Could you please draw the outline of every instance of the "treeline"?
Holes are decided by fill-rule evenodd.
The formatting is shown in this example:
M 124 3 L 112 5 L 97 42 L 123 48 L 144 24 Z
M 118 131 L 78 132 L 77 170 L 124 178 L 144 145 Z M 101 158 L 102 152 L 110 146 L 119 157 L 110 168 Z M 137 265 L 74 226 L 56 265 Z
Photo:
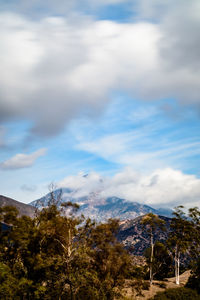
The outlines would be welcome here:
M 179 285 L 180 268 L 189 267 L 193 270 L 187 286 L 196 289 L 200 294 L 200 211 L 197 207 L 189 209 L 187 215 L 184 211 L 183 205 L 175 208 L 173 213 L 174 217 L 171 219 L 168 238 L 164 244 L 154 240 L 155 232 L 158 228 L 162 231 L 166 231 L 165 222 L 158 216 L 150 213 L 144 216 L 141 222 L 149 234 L 150 244 L 150 248 L 145 251 L 145 253 L 149 267 L 149 274 L 150 284 L 152 284 L 154 275 L 156 279 L 163 279 L 164 277 L 175 276 L 176 284 Z
M 3 231 L 1 229 L 0 238 L 0 299 L 44 299 L 97 300 L 116 299 L 121 297 L 122 288 L 126 279 L 132 279 L 132 289 L 139 293 L 145 286 L 145 280 L 150 273 L 150 284 L 153 280 L 153 276 L 162 278 L 168 274 L 173 266 L 172 255 L 174 255 L 177 279 L 179 275 L 180 256 L 185 254 L 190 255 L 190 263 L 193 264 L 192 275 L 189 281 L 189 286 L 200 291 L 200 262 L 199 258 L 200 250 L 200 211 L 196 208 L 190 210 L 187 217 L 181 208 L 177 208 L 171 223 L 171 231 L 168 242 L 164 245 L 153 240 L 154 230 L 159 226 L 164 230 L 164 225 L 157 216 L 150 214 L 142 219 L 143 226 L 148 230 L 151 243 L 151 247 L 146 253 L 148 266 L 138 266 L 133 255 L 125 250 L 122 244 L 117 241 L 116 236 L 119 229 L 119 221 L 111 219 L 106 223 L 98 224 L 82 217 L 76 217 L 77 205 L 70 203 L 63 204 L 59 209 L 55 203 L 51 203 L 48 207 L 38 211 L 33 219 L 26 216 L 19 217 L 16 208 L 7 206 L 0 208 L 0 221 L 6 224 L 12 224 L 11 228 Z

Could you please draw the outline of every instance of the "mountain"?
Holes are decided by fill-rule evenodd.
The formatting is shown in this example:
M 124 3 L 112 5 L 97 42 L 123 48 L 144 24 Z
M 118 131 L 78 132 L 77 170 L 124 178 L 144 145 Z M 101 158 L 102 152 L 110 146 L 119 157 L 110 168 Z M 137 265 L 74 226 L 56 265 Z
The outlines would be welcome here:
M 80 197 L 75 197 L 77 191 L 73 191 L 72 189 L 63 189 L 61 197 L 61 190 L 57 189 L 54 193 L 54 198 L 56 199 L 60 198 L 62 203 L 63 202 L 71 201 L 73 203 L 77 203 L 80 205 L 79 214 L 83 214 L 85 217 L 89 217 L 100 222 L 110 218 L 118 218 L 120 223 L 119 231 L 116 238 L 130 251 L 135 255 L 143 255 L 144 250 L 150 246 L 149 233 L 143 227 L 141 223 L 142 216 L 149 213 L 153 213 L 159 215 L 159 217 L 165 221 L 166 225 L 166 231 L 163 231 L 158 228 L 155 232 L 154 239 L 163 242 L 167 239 L 169 231 L 171 219 L 167 216 L 171 216 L 172 211 L 163 209 L 158 210 L 146 205 L 140 204 L 136 202 L 132 202 L 116 197 L 112 197 L 102 198 L 99 193 L 89 193 L 88 196 Z M 30 203 L 32 205 L 39 208 L 46 207 L 51 200 L 51 195 L 50 193 L 43 197 Z M 166 216 L 161 216 L 161 214 L 166 214 Z
M 131 251 L 136 255 L 142 255 L 145 249 L 149 247 L 150 247 L 150 243 L 149 234 L 146 229 L 142 226 L 141 222 L 142 216 L 141 216 L 131 220 L 125 220 L 120 222 L 120 226 L 119 231 L 117 237 L 120 242 L 123 243 L 124 246 Z M 160 230 L 162 229 L 157 228 L 154 234 L 154 240 L 158 241 L 163 242 L 167 239 L 170 229 L 170 227 L 171 219 L 167 217 L 162 216 L 158 216 L 165 221 L 165 225 L 166 231 Z
M 5 206 L 13 206 L 17 208 L 19 212 L 19 216 L 25 215 L 28 216 L 33 217 L 35 212 L 35 208 L 31 205 L 25 204 L 15 200 L 2 195 L 0 195 L 0 207 Z
M 162 214 L 166 216 L 171 216 L 171 210 L 161 210 L 155 209 L 147 205 L 139 204 L 141 203 L 127 201 L 126 199 L 119 198 L 114 196 L 112 197 L 103 198 L 99 192 L 93 192 L 88 194 L 87 196 L 77 197 L 78 192 L 71 189 L 66 188 L 62 190 L 61 202 L 66 202 L 71 201 L 72 203 L 76 203 L 80 205 L 79 214 L 83 214 L 85 217 L 89 217 L 98 221 L 104 221 L 110 218 L 116 218 L 122 220 L 133 219 L 139 216 L 147 214 L 147 213 Z M 47 206 L 51 198 L 51 192 L 45 196 L 41 198 L 30 203 L 30 205 L 40 208 Z M 54 193 L 54 198 L 60 197 L 61 193 L 61 189 L 57 189 Z
M 115 197 L 109 197 L 105 199 L 101 199 L 97 203 L 98 195 L 91 194 L 87 197 L 82 197 L 74 199 L 63 194 L 62 201 L 71 201 L 80 204 L 80 210 L 79 214 L 83 213 L 87 217 L 89 217 L 98 221 L 104 221 L 109 218 L 116 218 L 120 219 L 120 224 L 119 231 L 116 238 L 131 252 L 136 255 L 142 255 L 145 249 L 150 246 L 149 235 L 147 231 L 142 227 L 141 222 L 142 216 L 150 212 L 158 215 L 158 211 L 146 205 L 143 205 L 136 202 L 131 202 Z M 47 206 L 51 198 L 50 192 L 44 197 L 32 202 L 31 205 L 25 204 L 10 198 L 0 195 L 0 207 L 7 205 L 15 206 L 19 211 L 19 216 L 25 215 L 33 217 L 35 212 L 35 207 L 41 208 Z M 163 231 L 158 228 L 154 235 L 154 239 L 163 242 L 167 239 L 171 220 L 170 218 L 163 216 L 158 216 L 166 222 L 166 231 Z M 60 190 L 56 190 L 54 194 L 55 198 L 60 196 Z M 72 191 L 68 189 L 66 194 L 70 194 Z

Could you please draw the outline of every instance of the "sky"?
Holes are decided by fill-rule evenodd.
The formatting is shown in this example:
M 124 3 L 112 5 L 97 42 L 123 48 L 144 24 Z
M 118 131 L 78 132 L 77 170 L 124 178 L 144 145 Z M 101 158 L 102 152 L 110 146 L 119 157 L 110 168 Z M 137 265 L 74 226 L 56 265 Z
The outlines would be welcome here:
M 0 157 L 0 194 L 28 203 L 39 198 L 48 193 L 48 187 L 52 182 L 58 187 L 68 187 L 81 190 L 82 195 L 100 190 L 103 197 L 115 196 L 157 207 L 171 208 L 181 204 L 190 207 L 200 206 L 200 0 L 101 0 L 78 0 L 14 1 L 0 0 Z

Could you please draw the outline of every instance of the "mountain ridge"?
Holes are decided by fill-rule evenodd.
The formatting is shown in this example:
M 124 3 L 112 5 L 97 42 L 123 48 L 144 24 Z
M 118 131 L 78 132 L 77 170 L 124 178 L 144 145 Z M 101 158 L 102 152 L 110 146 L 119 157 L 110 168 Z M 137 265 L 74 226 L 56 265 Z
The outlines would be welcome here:
M 0 207 L 7 206 L 13 206 L 17 208 L 19 212 L 19 216 L 26 215 L 32 217 L 34 216 L 35 212 L 35 208 L 29 204 L 26 204 L 19 201 L 13 199 L 6 196 L 0 195 Z

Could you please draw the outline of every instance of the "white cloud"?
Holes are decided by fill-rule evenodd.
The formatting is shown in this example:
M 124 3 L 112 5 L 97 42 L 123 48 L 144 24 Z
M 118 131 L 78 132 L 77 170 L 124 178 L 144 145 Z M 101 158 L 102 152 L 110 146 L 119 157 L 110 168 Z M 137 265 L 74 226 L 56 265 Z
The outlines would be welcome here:
M 193 155 L 200 155 L 200 142 L 196 139 L 189 139 L 178 137 L 180 138 L 171 137 L 169 132 L 163 137 L 159 130 L 161 130 L 163 124 L 153 120 L 152 123 L 142 127 L 142 128 L 131 130 L 117 134 L 104 135 L 100 137 L 95 137 L 95 133 L 89 138 L 86 136 L 77 137 L 76 149 L 82 150 L 111 162 L 125 166 L 130 166 L 138 170 L 142 169 L 151 170 L 159 167 L 163 168 L 169 166 L 178 167 L 179 169 L 180 163 L 183 167 L 184 162 Z
M 113 161 L 117 161 L 122 154 L 123 153 L 127 151 L 127 148 L 131 141 L 133 141 L 135 137 L 136 138 L 133 132 L 129 132 L 131 133 L 114 134 L 105 136 L 100 138 L 92 139 L 92 141 L 85 141 L 80 142 L 77 146 L 77 148 L 104 158 L 105 159 Z
M 125 90 L 133 96 L 143 99 L 157 99 L 171 97 L 175 97 L 183 103 L 200 106 L 199 100 L 200 86 L 200 70 L 198 62 L 199 52 L 199 29 L 200 19 L 196 12 L 197 1 L 193 0 L 189 2 L 184 1 L 184 5 L 176 5 L 171 2 L 170 7 L 158 23 L 144 22 L 122 24 L 112 21 L 98 21 L 81 16 L 80 21 L 77 17 L 53 17 L 45 18 L 34 21 L 13 13 L 1 13 L 0 21 L 1 29 L 0 37 L 1 41 L 1 53 L 0 60 L 1 68 L 0 83 L 1 87 L 0 98 L 0 118 L 2 122 L 11 118 L 30 119 L 33 123 L 32 133 L 39 135 L 53 135 L 62 130 L 66 123 L 78 116 L 83 112 L 98 113 L 108 101 L 110 92 L 114 90 Z M 152 1 L 152 10 L 157 2 Z
M 60 187 L 67 187 L 74 190 L 73 196 L 74 198 L 88 195 L 92 192 L 91 200 L 94 199 L 98 202 L 107 197 L 112 196 L 116 196 L 130 201 L 134 201 L 156 207 L 167 207 L 172 208 L 178 205 L 183 205 L 187 207 L 200 206 L 200 179 L 193 175 L 184 174 L 181 171 L 170 168 L 160 169 L 155 170 L 149 173 L 139 173 L 130 168 L 127 168 L 111 177 L 102 177 L 96 173 L 92 173 L 85 177 L 81 175 L 67 177 L 57 185 Z
M 26 168 L 30 167 L 35 163 L 36 159 L 37 159 L 45 154 L 47 150 L 44 148 L 42 148 L 30 154 L 17 154 L 9 159 L 1 163 L 0 164 L 0 168 L 4 170 L 8 170 Z
M 67 187 L 75 191 L 73 193 L 74 197 L 82 197 L 87 196 L 89 193 L 94 192 L 98 192 L 100 188 L 101 190 L 102 184 L 102 179 L 98 173 L 92 172 L 88 174 L 83 174 L 83 172 L 81 172 L 76 176 L 68 176 L 58 183 L 58 187 Z

